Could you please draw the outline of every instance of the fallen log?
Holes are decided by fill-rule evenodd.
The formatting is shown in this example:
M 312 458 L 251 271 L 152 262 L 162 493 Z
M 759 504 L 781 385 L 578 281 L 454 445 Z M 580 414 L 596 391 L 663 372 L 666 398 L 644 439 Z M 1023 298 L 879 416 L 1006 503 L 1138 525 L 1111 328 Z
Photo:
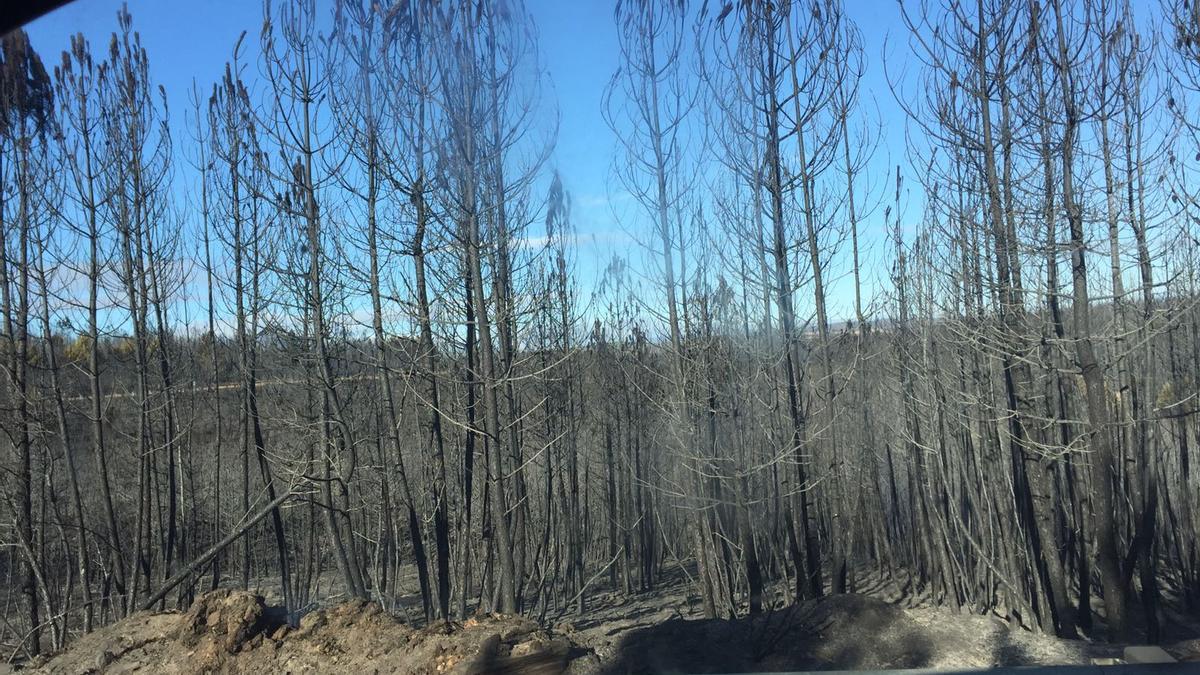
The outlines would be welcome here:
M 145 610 L 150 609 L 173 589 L 209 562 L 224 549 L 235 542 L 249 530 L 295 494 L 297 488 L 291 488 L 273 500 L 236 528 L 169 579 L 145 601 L 141 604 L 141 608 Z

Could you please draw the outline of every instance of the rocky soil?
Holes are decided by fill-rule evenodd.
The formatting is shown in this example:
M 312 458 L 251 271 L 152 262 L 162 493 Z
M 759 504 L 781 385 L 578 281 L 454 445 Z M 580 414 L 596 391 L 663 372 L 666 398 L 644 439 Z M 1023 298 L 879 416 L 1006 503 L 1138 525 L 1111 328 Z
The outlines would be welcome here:
M 478 616 L 461 623 L 443 622 L 417 628 L 401 622 L 373 603 L 349 602 L 305 614 L 296 628 L 287 627 L 281 609 L 269 607 L 260 595 L 222 589 L 202 596 L 187 612 L 140 613 L 75 640 L 66 651 L 25 665 L 27 672 L 65 674 L 190 673 L 407 673 L 454 674 L 507 673 L 594 675 L 665 672 L 754 672 L 796 670 L 913 668 L 965 669 L 1005 665 L 1087 664 L 1091 659 L 1119 655 L 1122 648 L 1097 642 L 1060 640 L 1009 626 L 995 617 L 959 613 L 940 608 L 912 607 L 865 595 L 841 595 L 736 620 L 698 620 L 686 595 L 664 591 L 632 601 L 599 597 L 584 618 L 548 629 L 525 617 Z M 1200 640 L 1168 645 L 1179 659 L 1200 658 Z
M 161 673 L 165 675 L 211 673 L 415 673 L 563 673 L 575 662 L 587 672 L 596 670 L 595 657 L 566 638 L 550 634 L 526 618 L 489 616 L 472 618 L 463 623 L 439 623 L 417 629 L 400 622 L 370 602 L 350 602 L 306 614 L 295 629 L 287 627 L 278 608 L 267 608 L 261 596 L 223 589 L 201 596 L 187 612 L 139 613 L 74 641 L 66 651 L 29 665 L 32 673 L 75 674 Z

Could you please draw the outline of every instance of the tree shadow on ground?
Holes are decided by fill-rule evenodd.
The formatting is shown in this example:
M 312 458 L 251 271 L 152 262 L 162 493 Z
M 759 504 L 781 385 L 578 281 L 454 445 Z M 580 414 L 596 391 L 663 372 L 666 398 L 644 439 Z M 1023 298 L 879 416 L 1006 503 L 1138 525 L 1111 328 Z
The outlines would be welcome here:
M 992 660 L 998 666 L 1023 665 L 1036 662 L 1025 647 L 1012 639 L 1011 628 L 1007 628 L 998 632 L 993 647 Z
M 880 600 L 858 595 L 839 595 L 745 618 L 697 620 L 675 619 L 629 632 L 616 646 L 616 656 L 601 672 L 612 675 L 627 673 L 724 673 L 799 670 L 917 668 L 929 666 L 934 647 L 918 626 L 898 608 Z

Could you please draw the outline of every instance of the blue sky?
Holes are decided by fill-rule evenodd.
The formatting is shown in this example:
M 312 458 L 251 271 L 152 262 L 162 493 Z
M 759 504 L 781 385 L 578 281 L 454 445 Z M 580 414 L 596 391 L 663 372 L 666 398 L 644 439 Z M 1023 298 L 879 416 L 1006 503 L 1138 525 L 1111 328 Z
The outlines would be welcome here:
M 551 83 L 545 94 L 559 110 L 560 126 L 550 168 L 559 169 L 573 200 L 573 216 L 581 241 L 577 249 L 578 274 L 585 289 L 592 284 L 614 253 L 628 254 L 636 268 L 642 254 L 626 234 L 638 231 L 637 214 L 613 206 L 618 188 L 610 184 L 610 167 L 617 145 L 600 112 L 603 90 L 618 65 L 619 54 L 612 14 L 613 0 L 529 0 L 528 9 L 538 28 L 541 57 Z M 262 20 L 262 5 L 256 0 L 194 0 L 187 2 L 156 0 L 129 0 L 128 7 L 150 57 L 152 77 L 167 89 L 174 137 L 188 139 L 187 121 L 192 109 L 190 94 L 193 84 L 207 92 L 224 67 L 242 30 L 248 31 L 247 43 L 253 56 Z M 886 37 L 888 51 L 905 55 L 908 50 L 896 0 L 848 0 L 846 10 L 862 31 L 867 60 L 862 97 L 885 118 L 884 135 L 873 161 L 872 171 L 889 183 L 892 169 L 904 156 L 904 121 L 886 84 L 882 62 Z M 27 26 L 33 43 L 48 64 L 56 64 L 72 33 L 82 32 L 91 43 L 94 55 L 104 54 L 121 0 L 77 0 Z M 881 207 L 861 225 L 866 261 L 883 260 L 872 252 L 883 242 Z M 844 276 L 832 280 L 830 293 L 835 315 L 848 315 L 850 291 Z M 189 166 L 176 166 L 176 186 L 182 190 L 193 182 Z M 246 77 L 253 82 L 258 66 L 252 59 Z M 887 278 L 882 268 L 873 276 Z

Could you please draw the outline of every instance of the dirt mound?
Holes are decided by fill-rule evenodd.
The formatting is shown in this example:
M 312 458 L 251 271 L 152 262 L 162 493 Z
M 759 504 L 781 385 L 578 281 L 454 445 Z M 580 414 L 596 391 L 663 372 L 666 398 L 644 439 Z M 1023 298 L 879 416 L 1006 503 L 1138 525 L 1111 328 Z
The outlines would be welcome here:
M 553 673 L 594 671 L 595 657 L 563 636 L 551 634 L 526 618 L 502 616 L 483 616 L 458 624 L 443 622 L 419 629 L 405 625 L 373 603 L 354 601 L 305 615 L 296 629 L 289 627 L 280 608 L 268 608 L 261 597 L 240 591 L 218 590 L 200 597 L 187 612 L 140 613 L 77 640 L 66 651 L 34 664 L 31 672 L 63 674 L 151 672 L 169 674 L 299 672 L 348 673 L 417 673 L 466 675 L 476 673 Z
M 261 598 L 247 593 L 222 589 L 213 592 L 199 598 L 184 616 L 175 636 L 181 644 L 192 648 L 201 647 L 206 651 L 215 651 L 236 654 L 251 639 L 283 624 L 282 620 L 277 621 L 275 626 L 270 625 L 266 608 Z
M 913 668 L 974 668 L 1042 664 L 1087 664 L 1090 656 L 1102 654 L 1093 646 L 1010 628 L 989 616 L 959 614 L 944 609 L 912 610 L 869 596 L 846 594 L 765 612 L 757 616 L 729 620 L 669 619 L 632 629 L 608 643 L 593 631 L 584 640 L 603 656 L 603 673 L 686 672 L 698 673 Z
M 916 668 L 929 665 L 932 646 L 914 621 L 900 609 L 885 602 L 862 596 L 842 595 L 740 619 L 691 620 L 676 618 L 626 634 L 614 649 L 617 658 L 604 666 L 605 673 L 668 672 L 754 672 L 792 670 Z
M 993 616 L 955 612 L 942 608 L 912 608 L 865 595 L 838 595 L 731 620 L 694 618 L 684 595 L 659 594 L 631 602 L 598 606 L 551 631 L 524 617 L 484 615 L 459 623 L 442 622 L 418 628 L 402 623 L 374 603 L 352 601 L 306 614 L 293 629 L 279 608 L 267 606 L 262 597 L 238 591 L 219 590 L 200 597 L 187 612 L 139 613 L 76 640 L 67 651 L 29 664 L 36 673 L 299 673 L 416 673 L 465 675 L 483 673 L 567 673 L 574 675 L 680 672 L 756 672 L 840 669 L 928 668 L 956 669 L 1028 665 L 1087 664 L 1091 658 L 1120 656 L 1120 646 L 1059 639 L 1013 628 Z M 1177 644 L 1176 655 L 1200 649 L 1198 642 Z

